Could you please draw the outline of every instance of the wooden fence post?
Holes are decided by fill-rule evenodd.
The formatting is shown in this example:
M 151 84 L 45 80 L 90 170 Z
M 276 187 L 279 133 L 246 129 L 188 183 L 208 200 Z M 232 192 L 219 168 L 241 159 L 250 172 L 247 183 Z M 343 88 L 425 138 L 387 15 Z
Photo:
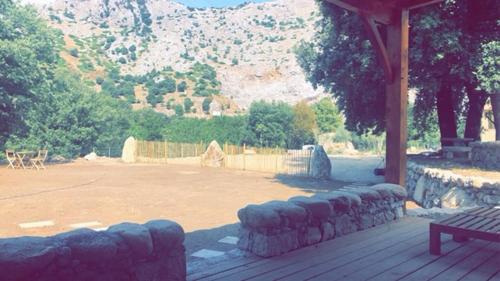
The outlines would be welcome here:
M 246 145 L 244 142 L 243 147 L 243 170 L 246 170 L 246 152 L 245 154 L 246 149 Z

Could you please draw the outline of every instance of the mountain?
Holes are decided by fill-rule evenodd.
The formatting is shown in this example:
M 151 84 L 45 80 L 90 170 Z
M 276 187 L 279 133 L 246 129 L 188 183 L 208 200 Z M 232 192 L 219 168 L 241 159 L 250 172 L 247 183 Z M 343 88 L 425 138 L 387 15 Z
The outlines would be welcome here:
M 301 68 L 297 64 L 293 50 L 295 44 L 302 40 L 310 40 L 318 14 L 316 4 L 310 0 L 279 0 L 261 3 L 248 3 L 235 7 L 195 9 L 170 0 L 52 0 L 44 4 L 38 4 L 39 13 L 50 21 L 52 26 L 63 31 L 66 51 L 62 54 L 68 63 L 92 80 L 101 80 L 110 75 L 110 69 L 119 67 L 122 75 L 136 76 L 145 75 L 150 79 L 149 85 L 144 79 L 135 79 L 133 107 L 140 108 L 153 103 L 157 111 L 172 114 L 174 104 L 181 103 L 183 99 L 192 98 L 198 115 L 203 112 L 202 101 L 208 97 L 219 102 L 223 110 L 230 114 L 244 111 L 254 100 L 283 101 L 293 104 L 301 100 L 314 100 L 324 95 L 320 90 L 314 90 L 306 80 Z M 177 83 L 186 82 L 187 90 L 182 92 L 162 92 L 157 104 L 146 97 L 156 82 L 163 80 L 162 75 L 171 77 Z M 96 89 L 101 90 L 105 84 L 96 83 Z M 209 79 L 205 76 L 213 70 L 215 75 Z M 198 69 L 199 76 L 193 77 L 194 69 Z

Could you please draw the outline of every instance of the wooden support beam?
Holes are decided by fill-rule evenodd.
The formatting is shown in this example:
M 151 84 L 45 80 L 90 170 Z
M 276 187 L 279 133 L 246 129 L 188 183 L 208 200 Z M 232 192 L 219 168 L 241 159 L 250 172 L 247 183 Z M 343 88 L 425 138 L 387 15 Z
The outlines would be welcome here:
M 388 55 L 386 46 L 378 28 L 374 18 L 368 15 L 361 13 L 361 17 L 363 21 L 365 28 L 370 38 L 370 41 L 373 47 L 375 48 L 379 61 L 383 68 L 386 80 L 386 84 L 392 82 L 394 77 L 391 64 Z
M 392 68 L 394 80 L 386 85 L 386 162 L 385 181 L 389 183 L 393 183 L 405 186 L 406 170 L 407 113 L 408 71 L 408 66 L 409 22 L 409 13 L 408 9 L 404 9 L 398 12 L 399 16 L 395 22 L 387 26 L 387 52 Z

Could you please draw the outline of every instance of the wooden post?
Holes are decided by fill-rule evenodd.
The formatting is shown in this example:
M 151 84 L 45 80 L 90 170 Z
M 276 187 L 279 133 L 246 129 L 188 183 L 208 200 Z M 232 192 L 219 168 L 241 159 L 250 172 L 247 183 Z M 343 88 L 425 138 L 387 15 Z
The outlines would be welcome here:
M 246 170 L 246 157 L 245 152 L 246 148 L 246 144 L 244 142 L 243 147 L 243 170 Z
M 386 160 L 385 181 L 389 183 L 399 184 L 405 187 L 406 168 L 407 115 L 408 69 L 408 41 L 409 25 L 408 23 L 409 15 L 407 8 L 396 12 L 398 16 L 394 22 L 387 26 L 387 51 L 392 70 L 393 77 L 388 82 L 386 87 Z

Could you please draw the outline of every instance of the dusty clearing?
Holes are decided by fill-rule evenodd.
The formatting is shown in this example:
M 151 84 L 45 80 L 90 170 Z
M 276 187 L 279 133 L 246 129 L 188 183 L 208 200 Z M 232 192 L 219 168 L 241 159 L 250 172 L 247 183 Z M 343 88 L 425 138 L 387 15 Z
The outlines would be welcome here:
M 81 160 L 69 164 L 51 165 L 45 171 L 27 170 L 11 170 L 0 166 L 0 237 L 6 237 L 26 235 L 48 235 L 70 230 L 76 227 L 86 226 L 97 229 L 125 221 L 137 222 L 141 223 L 153 219 L 171 219 L 181 224 L 187 232 L 204 229 L 210 229 L 237 222 L 237 210 L 248 204 L 259 203 L 275 199 L 285 199 L 298 195 L 304 195 L 312 192 L 332 189 L 346 184 L 341 182 L 323 181 L 314 181 L 304 178 L 281 177 L 271 174 L 243 171 L 206 168 L 188 165 L 123 164 L 113 160 L 101 160 L 90 162 Z

